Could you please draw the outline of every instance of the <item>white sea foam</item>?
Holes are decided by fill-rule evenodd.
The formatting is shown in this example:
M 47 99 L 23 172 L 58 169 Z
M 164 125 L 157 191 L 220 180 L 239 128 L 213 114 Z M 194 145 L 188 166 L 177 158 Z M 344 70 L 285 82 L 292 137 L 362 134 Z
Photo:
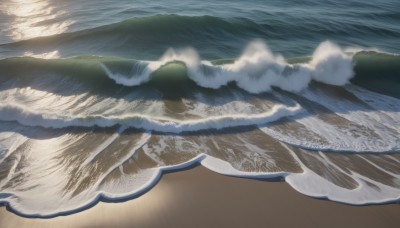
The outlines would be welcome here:
M 19 105 L 3 104 L 0 107 L 0 118 L 4 121 L 16 121 L 21 124 L 27 126 L 36 126 L 48 128 L 62 128 L 75 126 L 78 127 L 90 127 L 94 126 L 105 127 L 109 127 L 119 125 L 130 127 L 140 128 L 153 131 L 176 133 L 191 131 L 197 131 L 211 129 L 222 129 L 222 128 L 263 124 L 277 120 L 283 117 L 294 115 L 303 110 L 298 104 L 294 106 L 276 105 L 266 112 L 252 115 L 247 115 L 241 114 L 213 116 L 201 119 L 187 120 L 181 120 L 169 118 L 154 117 L 137 114 L 132 115 L 110 116 L 95 115 L 87 116 L 63 116 L 51 113 L 43 113 L 35 111 Z
M 358 186 L 354 189 L 347 189 L 336 185 L 315 173 L 304 165 L 293 152 L 291 153 L 304 171 L 300 173 L 276 172 L 254 172 L 242 171 L 235 168 L 229 162 L 202 153 L 187 161 L 179 164 L 147 169 L 133 175 L 126 174 L 119 179 L 107 184 L 100 186 L 97 184 L 81 193 L 73 198 L 69 199 L 58 194 L 59 188 L 63 186 L 61 182 L 63 174 L 58 171 L 54 174 L 41 179 L 40 182 L 47 188 L 47 192 L 53 194 L 40 194 L 41 188 L 30 189 L 27 191 L 10 191 L 0 194 L 0 202 L 6 202 L 10 205 L 12 209 L 17 211 L 21 214 L 32 216 L 55 216 L 67 213 L 77 212 L 86 208 L 90 205 L 99 200 L 100 197 L 110 200 L 130 199 L 147 191 L 156 184 L 161 177 L 162 171 L 180 170 L 193 164 L 198 163 L 210 170 L 224 175 L 249 178 L 265 179 L 282 177 L 290 185 L 296 190 L 306 195 L 321 198 L 327 198 L 334 201 L 359 205 L 375 203 L 379 203 L 392 202 L 400 199 L 400 190 L 394 187 L 388 186 L 351 171 L 351 178 L 355 180 Z M 49 154 L 39 159 L 36 163 L 55 156 Z M 149 137 L 143 136 L 144 139 L 139 142 L 138 146 L 142 145 Z M 124 160 L 122 160 L 109 170 L 115 169 Z M 33 183 L 27 183 L 24 185 L 28 186 Z M 329 158 L 325 162 L 330 163 Z M 140 147 L 137 147 L 132 150 L 134 151 Z
M 358 186 L 354 189 L 346 189 L 335 184 L 311 170 L 304 164 L 291 149 L 284 144 L 281 144 L 301 167 L 303 173 L 244 171 L 243 167 L 247 164 L 245 156 L 232 157 L 233 159 L 222 160 L 213 156 L 213 152 L 200 138 L 196 145 L 188 146 L 191 142 L 183 136 L 168 135 L 162 138 L 167 138 L 171 142 L 175 142 L 172 147 L 181 153 L 198 155 L 181 163 L 171 165 L 167 165 L 159 161 L 170 145 L 168 141 L 160 140 L 155 143 L 150 140 L 151 136 L 147 131 L 140 135 L 136 135 L 131 138 L 135 143 L 131 145 L 126 153 L 114 160 L 110 159 L 113 164 L 105 170 L 94 183 L 83 191 L 74 196 L 70 194 L 61 194 L 70 178 L 70 166 L 60 167 L 59 159 L 66 155 L 62 148 L 69 148 L 74 145 L 77 136 L 66 134 L 47 139 L 29 139 L 29 146 L 16 154 L 9 172 L 4 181 L 0 183 L 0 202 L 5 202 L 14 210 L 22 214 L 32 216 L 53 216 L 80 211 L 97 201 L 101 197 L 109 200 L 128 199 L 144 193 L 157 183 L 163 171 L 182 169 L 194 163 L 198 163 L 215 172 L 226 175 L 233 176 L 264 179 L 281 177 L 296 190 L 304 194 L 316 197 L 328 198 L 335 201 L 360 205 L 372 203 L 381 203 L 395 201 L 400 199 L 400 189 L 373 180 L 354 171 L 346 172 L 338 167 L 325 156 L 320 157 L 323 164 L 329 164 L 352 178 Z M 130 160 L 139 149 L 143 149 L 144 154 L 149 155 L 147 150 L 151 150 L 152 154 L 160 154 L 150 157 L 155 160 L 159 167 L 144 169 L 138 173 L 130 174 L 121 172 L 122 176 L 107 182 L 102 182 L 111 172 Z M 76 168 L 83 169 L 92 166 L 97 167 L 96 156 L 118 139 L 124 128 L 121 128 L 97 145 L 85 159 L 78 163 Z M 266 155 L 266 160 L 277 151 L 270 153 L 264 148 L 249 144 L 243 137 L 243 141 L 239 140 L 233 146 L 241 145 L 250 146 L 247 150 Z M 400 176 L 394 172 L 387 171 L 384 166 L 380 167 L 367 161 L 381 171 L 393 177 L 396 182 Z M 5 184 L 22 174 L 24 181 L 16 182 L 17 186 Z M 19 138 L 15 135 L 0 135 L 0 141 L 8 136 L 12 140 Z M 22 163 L 26 166 L 17 169 L 17 164 Z M 160 147 L 146 147 L 152 143 Z M 229 148 L 216 147 L 220 150 L 229 150 Z M 239 153 L 246 153 L 246 150 L 239 150 Z M 259 161 L 268 164 L 268 161 Z M 43 194 L 44 188 L 47 194 Z M 318 155 L 322 153 L 314 152 Z
M 334 144 L 339 145 L 347 141 L 345 144 L 349 145 L 350 149 L 353 150 L 358 146 L 358 151 L 371 151 L 375 152 L 380 151 L 384 152 L 389 151 L 396 151 L 400 149 L 400 124 L 397 122 L 400 117 L 400 112 L 396 112 L 388 113 L 388 110 L 383 106 L 384 102 L 382 102 L 382 107 L 369 107 L 362 103 L 327 95 L 326 93 L 319 91 L 305 90 L 300 95 L 327 108 L 338 116 L 342 117 L 347 121 L 351 121 L 351 124 L 344 126 L 335 127 L 337 130 L 326 132 L 323 135 L 330 140 L 334 141 Z M 392 107 L 395 107 L 400 101 L 400 100 L 393 98 L 392 100 Z M 370 97 L 369 102 L 372 103 L 377 103 L 377 97 Z M 339 131 L 343 132 L 341 138 L 338 133 L 336 137 L 332 137 L 334 132 L 338 132 Z M 324 126 L 324 124 L 310 124 L 307 126 Z M 364 94 L 368 94 L 368 91 L 364 91 Z M 336 138 L 342 141 L 336 140 L 332 140 Z M 331 127 L 322 127 L 328 129 Z
M 291 106 L 281 104 L 263 107 L 254 114 L 252 105 L 245 104 L 246 99 L 239 99 L 229 104 L 208 106 L 203 98 L 195 100 L 201 102 L 191 110 L 201 118 L 191 120 L 161 117 L 148 114 L 134 114 L 133 110 L 123 111 L 132 107 L 131 103 L 119 100 L 103 100 L 106 105 L 117 103 L 113 109 L 108 109 L 100 115 L 95 114 L 103 104 L 93 105 L 80 115 L 74 115 L 74 112 L 54 111 L 64 103 L 74 105 L 80 102 L 80 96 L 68 98 L 51 108 L 44 107 L 45 103 L 57 102 L 61 96 L 55 96 L 29 88 L 13 90 L 3 94 L 4 103 L 0 104 L 0 121 L 15 121 L 26 126 L 38 126 L 48 128 L 62 128 L 72 126 L 96 126 L 107 127 L 117 125 L 123 125 L 120 129 L 101 143 L 80 163 L 78 168 L 94 165 L 98 155 L 117 140 L 125 127 L 136 127 L 148 130 L 174 133 L 250 125 L 263 125 L 283 117 L 294 117 L 289 121 L 298 121 L 310 131 L 327 140 L 327 144 L 322 144 L 316 140 L 311 142 L 304 138 L 271 130 L 268 126 L 260 128 L 266 133 L 282 141 L 302 147 L 331 150 L 362 152 L 379 152 L 399 148 L 399 138 L 378 124 L 393 128 L 396 133 L 400 129 L 397 123 L 399 108 L 399 100 L 376 95 L 355 87 L 348 87 L 349 90 L 376 110 L 361 109 L 355 104 L 339 103 L 329 97 L 307 92 L 299 94 L 330 109 L 337 115 L 347 119 L 352 123 L 366 126 L 379 136 L 361 134 L 353 136 L 360 131 L 356 125 L 339 127 L 326 122 L 304 111 L 298 104 Z M 147 132 L 136 138 L 137 142 L 96 180 L 94 184 L 75 196 L 61 194 L 69 178 L 70 167 L 64 170 L 57 161 L 64 156 L 60 151 L 76 140 L 67 134 L 49 139 L 37 139 L 22 135 L 11 127 L 2 125 L 0 137 L 0 164 L 11 155 L 25 142 L 29 145 L 19 154 L 15 155 L 9 172 L 0 185 L 0 203 L 5 202 L 14 210 L 26 215 L 48 216 L 78 211 L 97 201 L 101 197 L 113 200 L 129 198 L 142 193 L 157 183 L 162 171 L 180 169 L 198 162 L 212 171 L 226 175 L 253 178 L 269 178 L 282 177 L 296 190 L 310 196 L 327 198 L 336 201 L 354 204 L 380 203 L 400 200 L 400 192 L 398 188 L 379 183 L 352 171 L 348 174 L 359 186 L 351 190 L 338 186 L 307 168 L 290 148 L 282 144 L 290 153 L 303 169 L 303 173 L 273 172 L 249 172 L 237 169 L 236 165 L 203 153 L 204 144 L 185 146 L 184 135 L 178 141 L 175 135 L 169 135 L 171 141 L 175 141 L 174 149 L 184 151 L 189 149 L 192 154 L 199 153 L 196 157 L 182 163 L 169 166 L 158 162 L 161 167 L 145 169 L 136 174 L 126 174 L 122 172 L 122 177 L 105 184 L 101 183 L 111 172 L 124 164 L 141 148 L 145 154 L 159 153 L 169 146 L 167 142 L 159 141 L 160 151 L 147 146 L 151 135 Z M 262 42 L 256 42 L 249 45 L 242 56 L 231 64 L 216 66 L 206 61 L 201 61 L 194 49 L 187 49 L 180 51 L 169 50 L 159 61 L 139 63 L 133 67 L 130 77 L 113 73 L 104 64 L 103 67 L 107 74 L 118 83 L 131 86 L 138 85 L 151 79 L 152 72 L 172 61 L 180 61 L 185 63 L 189 77 L 201 86 L 216 89 L 232 81 L 237 83 L 239 87 L 253 93 L 257 93 L 270 90 L 272 85 L 290 91 L 299 91 L 305 88 L 311 80 L 336 85 L 344 85 L 352 75 L 352 64 L 351 57 L 344 54 L 340 48 L 328 42 L 322 44 L 317 48 L 310 63 L 291 65 L 286 63 L 283 57 L 273 54 Z M 28 178 L 14 186 L 3 187 L 16 175 L 29 174 Z M 252 151 L 262 154 L 267 152 L 257 146 L 238 140 Z M 26 101 L 32 104 L 29 108 L 15 98 L 19 97 L 22 101 L 29 96 L 36 98 L 45 97 L 49 100 L 34 99 Z M 393 177 L 395 182 L 399 180 L 400 176 L 376 166 L 381 171 Z M 97 101 L 94 97 L 81 103 L 82 107 Z M 324 164 L 335 165 L 324 157 Z M 234 159 L 240 164 L 244 164 L 246 160 Z M 24 166 L 20 169 L 16 166 L 24 161 Z M 182 102 L 190 106 L 188 99 Z M 354 107 L 359 110 L 350 112 Z M 43 194 L 44 188 L 47 194 Z
M 289 184 L 296 190 L 306 195 L 319 198 L 326 198 L 333 201 L 341 202 L 356 205 L 377 204 L 396 201 L 400 199 L 400 189 L 380 183 L 358 173 L 351 171 L 350 175 L 353 180 L 355 180 L 358 186 L 354 189 L 348 189 L 340 187 L 320 176 L 300 162 L 303 172 L 301 173 L 294 173 L 285 177 L 285 181 Z M 344 172 L 344 171 L 331 162 L 329 159 L 324 156 L 324 163 L 325 162 Z M 300 159 L 292 151 L 291 153 L 299 162 Z M 285 147 L 290 151 L 290 149 L 283 145 Z M 398 174 L 396 178 L 400 178 Z
M 241 88 L 252 93 L 259 93 L 271 90 L 272 86 L 278 87 L 284 90 L 296 92 L 306 88 L 310 81 L 314 80 L 328 84 L 337 85 L 345 85 L 353 75 L 353 69 L 352 57 L 345 54 L 341 48 L 334 44 L 328 41 L 321 43 L 314 53 L 310 62 L 302 64 L 288 64 L 282 56 L 273 54 L 268 48 L 266 44 L 261 41 L 254 41 L 248 45 L 244 52 L 237 60 L 230 64 L 220 65 L 214 65 L 208 61 L 202 61 L 196 51 L 190 48 L 179 50 L 170 49 L 157 61 L 138 62 L 134 64 L 132 71 L 130 75 L 123 75 L 118 73 L 114 73 L 104 64 L 101 65 L 108 77 L 112 79 L 118 84 L 129 86 L 134 86 L 139 85 L 150 80 L 153 72 L 157 70 L 168 63 L 177 61 L 186 64 L 188 76 L 200 86 L 208 88 L 217 89 L 231 82 L 235 82 Z
M 352 58 L 344 53 L 344 51 L 337 46 L 330 42 L 322 42 L 319 46 L 314 53 L 311 61 L 309 64 L 311 67 L 312 71 L 311 73 L 314 80 L 327 84 L 340 86 L 345 85 L 348 81 L 353 75 L 353 67 Z

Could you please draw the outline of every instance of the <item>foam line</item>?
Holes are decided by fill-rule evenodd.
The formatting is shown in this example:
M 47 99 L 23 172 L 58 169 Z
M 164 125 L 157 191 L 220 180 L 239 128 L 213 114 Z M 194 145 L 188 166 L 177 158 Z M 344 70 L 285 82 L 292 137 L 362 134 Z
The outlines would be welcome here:
M 30 208 L 25 208 L 22 201 L 18 201 L 13 193 L 0 193 L 0 203 L 7 203 L 10 208 L 18 214 L 27 217 L 37 217 L 48 218 L 76 213 L 89 208 L 94 205 L 99 201 L 114 202 L 131 199 L 136 197 L 150 190 L 160 179 L 163 172 L 179 170 L 189 167 L 197 163 L 214 172 L 225 175 L 239 177 L 262 179 L 268 179 L 281 177 L 291 186 L 296 190 L 306 195 L 318 198 L 326 198 L 335 201 L 354 205 L 377 204 L 389 202 L 393 202 L 400 199 L 400 190 L 377 182 L 356 173 L 351 173 L 352 178 L 356 180 L 359 185 L 357 188 L 351 190 L 340 187 L 332 183 L 321 177 L 301 163 L 300 159 L 288 148 L 283 143 L 282 145 L 287 148 L 303 169 L 303 173 L 271 172 L 248 172 L 235 169 L 231 164 L 227 162 L 203 153 L 185 162 L 179 164 L 148 169 L 141 173 L 137 178 L 134 187 L 128 184 L 117 190 L 114 188 L 119 187 L 114 183 L 104 190 L 91 189 L 91 192 L 86 192 L 81 200 L 63 207 L 57 208 L 57 211 L 41 211 L 35 210 L 35 214 Z M 365 180 L 379 187 L 379 190 L 366 184 Z M 129 177 L 124 177 L 128 183 Z
M 251 115 L 244 115 L 242 114 L 217 116 L 194 120 L 180 120 L 168 118 L 159 118 L 136 114 L 137 115 L 127 115 L 115 117 L 98 115 L 79 117 L 60 116 L 53 114 L 45 114 L 34 111 L 18 105 L 6 104 L 8 105 L 0 105 L 0 119 L 4 121 L 16 121 L 23 125 L 28 126 L 50 128 L 62 128 L 75 126 L 78 127 L 91 127 L 95 126 L 104 127 L 109 127 L 119 125 L 127 127 L 132 127 L 145 129 L 150 131 L 154 131 L 174 133 L 179 133 L 189 131 L 197 131 L 211 129 L 218 129 L 241 126 L 257 125 L 275 121 L 283 117 L 294 115 L 298 113 L 302 110 L 301 106 L 297 104 L 291 107 L 281 105 L 277 105 L 267 112 Z

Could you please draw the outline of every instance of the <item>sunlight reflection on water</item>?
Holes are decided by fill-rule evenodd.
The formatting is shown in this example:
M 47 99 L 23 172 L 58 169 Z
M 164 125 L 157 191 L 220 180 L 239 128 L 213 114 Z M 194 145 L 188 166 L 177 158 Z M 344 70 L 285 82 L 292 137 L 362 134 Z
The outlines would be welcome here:
M 9 25 L 9 27 L 4 29 L 10 38 L 15 41 L 29 39 L 42 36 L 48 36 L 62 33 L 66 31 L 70 25 L 76 22 L 70 19 L 64 20 L 61 18 L 69 12 L 62 10 L 57 10 L 52 2 L 48 0 L 38 0 L 34 1 L 30 0 L 7 0 L 0 5 L 0 11 L 11 18 Z

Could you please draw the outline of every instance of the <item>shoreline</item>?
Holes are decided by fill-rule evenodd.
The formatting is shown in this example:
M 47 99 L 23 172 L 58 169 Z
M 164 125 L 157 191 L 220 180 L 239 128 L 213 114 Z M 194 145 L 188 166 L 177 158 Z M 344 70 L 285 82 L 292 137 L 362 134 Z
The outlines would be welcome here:
M 292 227 L 296 226 L 313 227 L 397 227 L 400 222 L 400 204 L 394 204 L 359 206 L 353 206 L 320 199 L 315 199 L 301 194 L 297 192 L 284 182 L 268 181 L 224 176 L 213 172 L 201 166 L 194 166 L 183 170 L 164 173 L 158 183 L 150 190 L 137 198 L 120 203 L 100 202 L 93 207 L 75 214 L 47 219 L 35 219 L 21 217 L 7 210 L 4 206 L 0 207 L 0 213 L 1 227 L 83 227 L 223 227 L 227 226 L 232 227 Z

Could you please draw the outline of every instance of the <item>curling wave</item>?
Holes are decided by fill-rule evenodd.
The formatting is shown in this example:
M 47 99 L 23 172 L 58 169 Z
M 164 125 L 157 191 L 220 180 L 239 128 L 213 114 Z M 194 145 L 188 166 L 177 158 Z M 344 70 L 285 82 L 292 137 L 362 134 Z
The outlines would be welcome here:
M 112 79 L 118 84 L 129 86 L 137 86 L 150 80 L 154 71 L 171 62 L 182 62 L 186 65 L 188 77 L 195 81 L 197 85 L 208 88 L 217 89 L 231 82 L 235 82 L 240 88 L 252 93 L 258 93 L 270 91 L 272 86 L 274 86 L 288 91 L 297 92 L 307 87 L 311 80 L 314 80 L 328 84 L 340 86 L 345 85 L 353 75 L 353 68 L 352 57 L 346 54 L 336 45 L 328 41 L 321 44 L 314 53 L 310 62 L 298 64 L 288 64 L 282 56 L 278 55 L 274 55 L 262 41 L 254 41 L 248 45 L 243 54 L 236 60 L 232 63 L 223 65 L 214 65 L 208 61 L 201 61 L 198 55 L 194 49 L 186 49 L 178 51 L 170 49 L 157 61 L 139 62 L 134 65 L 130 75 L 123 75 L 119 73 L 114 73 L 104 64 L 101 65 L 108 77 Z

